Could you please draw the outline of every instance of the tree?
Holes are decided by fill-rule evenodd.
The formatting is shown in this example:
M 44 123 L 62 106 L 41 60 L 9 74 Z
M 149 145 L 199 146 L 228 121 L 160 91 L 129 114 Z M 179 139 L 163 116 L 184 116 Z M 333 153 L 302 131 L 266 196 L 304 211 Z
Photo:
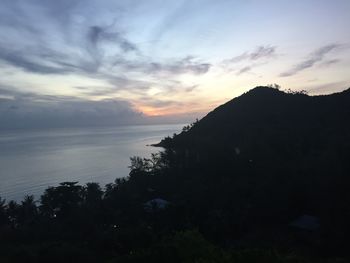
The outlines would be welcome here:
M 26 195 L 24 199 L 21 203 L 18 210 L 18 222 L 22 224 L 28 223 L 32 223 L 37 215 L 37 207 L 34 200 L 34 196 L 32 195 Z
M 7 223 L 8 221 L 8 219 L 6 213 L 6 200 L 1 198 L 0 196 L 0 226 L 1 226 Z
M 133 176 L 134 174 L 141 173 L 146 173 L 150 171 L 151 169 L 151 165 L 149 161 L 149 159 L 138 157 L 140 156 L 134 156 L 130 158 L 130 161 L 131 163 L 129 167 L 130 169 L 130 176 Z
M 18 225 L 18 221 L 19 207 L 18 203 L 12 200 L 8 203 L 6 213 L 7 211 L 7 217 L 11 225 L 11 227 L 16 228 Z
M 98 183 L 87 183 L 85 188 L 84 186 L 84 201 L 86 206 L 90 208 L 93 208 L 98 206 L 102 200 L 103 192 L 101 188 Z
M 281 86 L 275 83 L 271 84 L 268 84 L 267 87 L 268 87 L 279 90 L 281 89 Z
M 63 182 L 57 187 L 50 187 L 46 189 L 44 193 L 41 197 L 41 204 L 40 209 L 44 215 L 51 217 L 64 217 L 70 214 L 76 210 L 81 204 L 83 200 L 83 190 L 82 186 L 78 185 L 77 186 L 77 182 Z

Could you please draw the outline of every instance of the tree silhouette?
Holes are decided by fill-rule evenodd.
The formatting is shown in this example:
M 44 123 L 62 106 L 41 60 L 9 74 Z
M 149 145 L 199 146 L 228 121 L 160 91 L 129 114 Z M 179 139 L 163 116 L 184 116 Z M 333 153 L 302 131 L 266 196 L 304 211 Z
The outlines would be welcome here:
M 6 200 L 1 198 L 0 196 L 0 227 L 5 224 L 8 223 L 8 218 L 6 212 Z

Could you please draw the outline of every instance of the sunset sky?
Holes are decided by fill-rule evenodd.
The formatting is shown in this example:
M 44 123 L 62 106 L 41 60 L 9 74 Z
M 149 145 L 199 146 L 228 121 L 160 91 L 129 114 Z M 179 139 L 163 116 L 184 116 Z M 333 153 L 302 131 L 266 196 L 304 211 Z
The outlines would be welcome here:
M 57 113 L 62 120 L 71 114 L 107 118 L 128 118 L 129 114 L 159 115 L 198 116 L 258 85 L 277 83 L 286 89 L 306 90 L 311 94 L 325 94 L 343 90 L 350 87 L 350 0 L 267 0 L 217 1 L 201 0 L 174 1 L 146 0 L 1 0 L 0 9 L 0 118 L 6 122 L 36 119 L 51 119 Z

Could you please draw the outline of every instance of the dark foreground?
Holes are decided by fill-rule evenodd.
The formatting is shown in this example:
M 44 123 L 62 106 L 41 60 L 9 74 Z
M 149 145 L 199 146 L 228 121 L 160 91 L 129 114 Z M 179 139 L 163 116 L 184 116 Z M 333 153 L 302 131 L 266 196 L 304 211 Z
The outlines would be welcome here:
M 328 96 L 310 97 L 304 94 L 287 94 L 271 88 L 259 87 L 219 107 L 195 124 L 185 128 L 181 134 L 164 140 L 159 144 L 166 149 L 148 159 L 131 158 L 130 173 L 127 178 L 119 179 L 103 188 L 94 183 L 81 186 L 73 182 L 66 182 L 57 187 L 48 188 L 37 203 L 29 195 L 20 203 L 0 201 L 0 262 L 199 262 L 349 262 L 350 210 L 350 124 L 350 90 Z

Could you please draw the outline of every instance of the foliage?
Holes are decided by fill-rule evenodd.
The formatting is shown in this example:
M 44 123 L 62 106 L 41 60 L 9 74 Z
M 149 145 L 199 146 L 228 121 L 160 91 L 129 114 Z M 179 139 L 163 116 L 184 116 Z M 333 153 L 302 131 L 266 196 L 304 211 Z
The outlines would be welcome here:
M 350 129 L 349 124 L 350 100 L 349 91 L 329 96 L 311 97 L 298 94 L 289 94 L 276 89 L 260 87 L 221 106 L 176 136 L 163 140 L 160 145 L 166 148 L 148 158 L 132 157 L 129 177 L 119 178 L 102 188 L 96 183 L 80 185 L 76 182 L 64 182 L 57 186 L 47 188 L 38 202 L 31 196 L 27 196 L 20 202 L 0 200 L 0 262 L 7 262 L 188 262 L 233 262 L 237 263 L 260 262 L 328 262 L 345 262 L 349 260 L 350 210 L 349 175 Z M 313 232 L 291 228 L 290 223 L 306 213 L 320 218 L 321 227 Z M 167 200 L 170 205 L 165 208 L 148 211 L 144 208 L 144 203 L 157 198 Z

